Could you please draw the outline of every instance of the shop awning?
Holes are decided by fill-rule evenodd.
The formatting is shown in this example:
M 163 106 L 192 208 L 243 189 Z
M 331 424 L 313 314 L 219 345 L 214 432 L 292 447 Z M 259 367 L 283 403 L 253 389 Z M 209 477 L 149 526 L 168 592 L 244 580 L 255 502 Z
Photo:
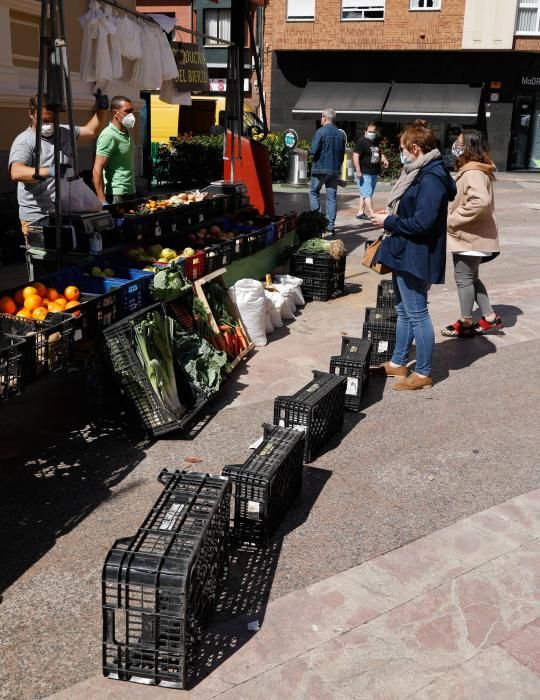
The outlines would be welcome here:
M 382 109 L 391 86 L 387 83 L 320 82 L 309 82 L 292 110 L 293 115 L 301 117 L 307 117 L 311 118 L 318 117 L 323 109 L 332 108 L 337 112 L 339 118 L 344 119 L 358 117 L 365 118 L 380 119 Z
M 407 84 L 401 83 L 393 85 L 382 115 L 383 120 L 389 122 L 399 122 L 410 121 L 417 118 L 422 118 L 432 122 L 444 122 L 473 123 L 477 121 L 478 111 L 482 87 L 470 87 L 465 84 Z

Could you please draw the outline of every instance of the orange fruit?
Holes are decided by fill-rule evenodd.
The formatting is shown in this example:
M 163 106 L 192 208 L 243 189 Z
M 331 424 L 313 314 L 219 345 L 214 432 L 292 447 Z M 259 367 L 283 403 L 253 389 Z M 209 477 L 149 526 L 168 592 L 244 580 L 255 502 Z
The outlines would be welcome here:
M 25 299 L 30 296 L 33 296 L 38 294 L 36 288 L 32 286 L 26 286 L 22 291 L 23 298 Z
M 64 290 L 64 294 L 65 298 L 69 301 L 78 300 L 80 297 L 80 293 L 79 289 L 75 286 L 69 286 Z
M 64 308 L 67 310 L 80 306 L 80 302 L 75 300 L 67 302 Z
M 15 303 L 16 303 L 17 307 L 22 307 L 24 303 L 23 290 L 21 289 L 17 291 L 16 291 L 13 298 Z
M 48 305 L 48 312 L 50 313 L 63 312 L 63 307 L 58 304 L 55 302 L 50 302 Z
M 46 298 L 50 301 L 55 301 L 59 298 L 60 294 L 59 293 L 56 289 L 52 288 L 48 288 L 46 291 Z
M 38 295 L 42 297 L 42 298 L 45 297 L 47 289 L 45 285 L 39 282 L 33 282 L 32 285 L 36 290 Z
M 54 303 L 62 307 L 64 309 L 68 302 L 67 301 L 64 297 L 60 296 Z
M 43 320 L 47 317 L 48 313 L 47 309 L 43 307 L 39 307 L 35 309 L 34 309 L 32 313 L 32 318 L 36 320 Z
M 28 310 L 24 308 L 17 312 L 16 316 L 31 319 L 32 317 L 32 313 Z
M 17 312 L 17 307 L 13 299 L 9 296 L 3 296 L 0 300 L 0 312 L 8 314 L 13 315 Z
M 37 308 L 42 306 L 42 300 L 40 296 L 36 294 L 25 297 L 24 306 L 27 310 L 32 311 Z

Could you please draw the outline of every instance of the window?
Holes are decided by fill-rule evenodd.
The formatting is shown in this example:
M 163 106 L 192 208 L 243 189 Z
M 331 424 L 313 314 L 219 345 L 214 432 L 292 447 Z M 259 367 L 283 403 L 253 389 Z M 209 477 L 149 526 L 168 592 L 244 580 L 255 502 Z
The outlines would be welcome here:
M 519 0 L 517 23 L 517 33 L 534 34 L 540 33 L 540 0 Z
M 342 14 L 341 19 L 345 21 L 356 21 L 361 20 L 365 21 L 376 20 L 383 20 L 385 12 L 385 0 L 342 0 Z
M 315 0 L 287 0 L 287 21 L 313 21 L 315 14 Z
M 204 33 L 213 37 L 226 41 L 230 41 L 231 9 L 208 9 L 204 11 Z M 205 39 L 205 45 L 216 45 L 218 42 L 214 40 Z
M 440 10 L 441 6 L 441 0 L 409 0 L 409 10 Z

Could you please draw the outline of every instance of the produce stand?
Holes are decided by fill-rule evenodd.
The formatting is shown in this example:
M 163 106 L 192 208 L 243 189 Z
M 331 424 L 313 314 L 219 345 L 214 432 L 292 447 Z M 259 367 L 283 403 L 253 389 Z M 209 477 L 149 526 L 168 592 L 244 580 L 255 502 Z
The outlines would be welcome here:
M 298 240 L 295 230 L 285 234 L 282 239 L 246 258 L 235 260 L 229 265 L 223 275 L 223 280 L 228 287 L 232 286 L 238 280 L 244 278 L 263 279 L 266 274 L 274 270 L 283 263 L 284 259 L 288 258 L 298 244 Z

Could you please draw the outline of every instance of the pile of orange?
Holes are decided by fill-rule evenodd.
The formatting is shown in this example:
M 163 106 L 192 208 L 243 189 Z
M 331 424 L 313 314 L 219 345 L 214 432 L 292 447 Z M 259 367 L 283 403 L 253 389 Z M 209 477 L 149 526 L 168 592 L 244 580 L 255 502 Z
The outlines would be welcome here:
M 51 313 L 72 311 L 74 316 L 80 315 L 80 310 L 77 310 L 80 305 L 80 292 L 78 288 L 72 285 L 65 287 L 63 294 L 54 288 L 47 288 L 44 284 L 34 281 L 31 285 L 17 291 L 13 296 L 4 296 L 0 298 L 0 312 L 30 319 L 43 320 Z

